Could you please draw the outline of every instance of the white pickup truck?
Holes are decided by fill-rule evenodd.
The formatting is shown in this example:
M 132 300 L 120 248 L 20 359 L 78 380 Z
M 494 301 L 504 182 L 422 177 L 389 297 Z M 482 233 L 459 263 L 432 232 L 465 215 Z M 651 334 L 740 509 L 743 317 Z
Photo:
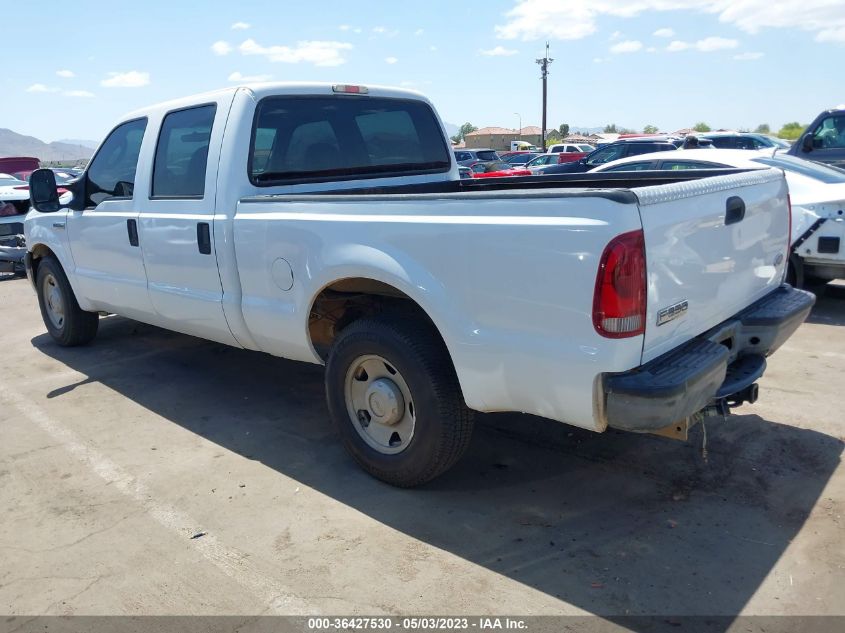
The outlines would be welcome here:
M 680 433 L 704 415 L 755 399 L 766 359 L 809 314 L 814 296 L 784 285 L 790 218 L 784 175 L 778 170 L 572 175 L 461 181 L 442 123 L 427 100 L 415 92 L 352 85 L 264 84 L 221 90 L 132 112 L 108 134 L 84 174 L 69 186 L 72 200 L 59 200 L 51 171 L 40 170 L 31 179 L 33 209 L 26 218 L 27 268 L 49 333 L 61 346 L 89 343 L 97 332 L 99 314 L 111 313 L 230 345 L 325 366 L 326 391 L 331 417 L 348 451 L 369 473 L 394 485 L 411 486 L 428 481 L 454 464 L 469 444 L 474 411 L 524 411 L 599 432 L 610 427 L 638 432 Z

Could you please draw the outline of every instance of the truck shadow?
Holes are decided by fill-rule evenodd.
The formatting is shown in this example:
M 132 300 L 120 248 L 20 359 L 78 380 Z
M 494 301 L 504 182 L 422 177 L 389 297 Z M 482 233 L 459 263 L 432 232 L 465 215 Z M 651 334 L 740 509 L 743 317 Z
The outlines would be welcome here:
M 817 298 L 817 302 L 807 322 L 812 323 L 828 325 L 836 325 L 840 326 L 845 325 L 845 285 L 838 281 L 815 289 Z
M 520 414 L 481 415 L 471 449 L 458 466 L 437 481 L 416 490 L 396 490 L 365 475 L 345 454 L 329 424 L 323 393 L 322 368 L 229 348 L 115 317 L 102 320 L 99 338 L 90 348 L 60 349 L 44 334 L 32 340 L 37 349 L 87 376 L 86 380 L 56 389 L 46 396 L 59 399 L 84 382 L 99 382 L 157 414 L 232 451 L 262 463 L 399 531 L 592 613 L 624 624 L 626 615 L 734 615 L 743 608 L 798 533 L 838 465 L 844 444 L 837 438 L 750 414 L 707 424 L 708 460 L 701 458 L 701 428 L 687 445 L 655 437 L 612 432 L 600 435 Z M 731 621 L 729 617 L 713 630 L 725 630 Z

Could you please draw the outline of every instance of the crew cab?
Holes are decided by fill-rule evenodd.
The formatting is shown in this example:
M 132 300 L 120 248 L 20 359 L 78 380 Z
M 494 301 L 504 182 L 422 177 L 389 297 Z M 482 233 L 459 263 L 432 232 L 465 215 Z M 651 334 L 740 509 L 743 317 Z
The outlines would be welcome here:
M 708 414 L 755 398 L 766 360 L 807 317 L 814 296 L 783 284 L 788 250 L 789 212 L 784 174 L 774 169 L 461 179 L 444 127 L 428 100 L 413 91 L 355 85 L 257 84 L 218 91 L 138 110 L 124 117 L 105 138 L 82 176 L 68 185 L 70 201 L 59 199 L 53 171 L 37 170 L 30 181 L 33 210 L 26 216 L 27 265 L 47 331 L 59 345 L 82 345 L 95 338 L 100 313 L 112 313 L 232 346 L 325 366 L 328 411 L 348 452 L 370 474 L 397 486 L 417 486 L 448 470 L 467 448 L 476 411 L 522 411 L 599 432 L 611 427 L 636 432 L 682 431 Z

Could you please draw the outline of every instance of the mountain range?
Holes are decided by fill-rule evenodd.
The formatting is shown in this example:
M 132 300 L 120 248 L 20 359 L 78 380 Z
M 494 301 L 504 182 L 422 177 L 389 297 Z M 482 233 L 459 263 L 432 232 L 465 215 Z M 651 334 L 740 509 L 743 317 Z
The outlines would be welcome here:
M 43 161 L 66 161 L 91 158 L 97 143 L 85 140 L 72 139 L 47 143 L 34 137 L 20 134 L 5 128 L 0 128 L 0 157 L 17 156 L 31 156 L 36 157 Z

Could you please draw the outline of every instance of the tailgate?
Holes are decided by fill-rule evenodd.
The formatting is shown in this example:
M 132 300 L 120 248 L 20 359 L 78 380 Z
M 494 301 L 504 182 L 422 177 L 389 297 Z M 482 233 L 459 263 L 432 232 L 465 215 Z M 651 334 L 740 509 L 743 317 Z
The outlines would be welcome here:
M 648 303 L 642 362 L 646 362 L 719 324 L 779 286 L 782 281 L 787 261 L 789 218 L 786 183 L 781 170 L 768 169 L 725 176 L 718 176 L 694 181 L 634 189 L 638 198 L 645 240 L 648 287 Z

